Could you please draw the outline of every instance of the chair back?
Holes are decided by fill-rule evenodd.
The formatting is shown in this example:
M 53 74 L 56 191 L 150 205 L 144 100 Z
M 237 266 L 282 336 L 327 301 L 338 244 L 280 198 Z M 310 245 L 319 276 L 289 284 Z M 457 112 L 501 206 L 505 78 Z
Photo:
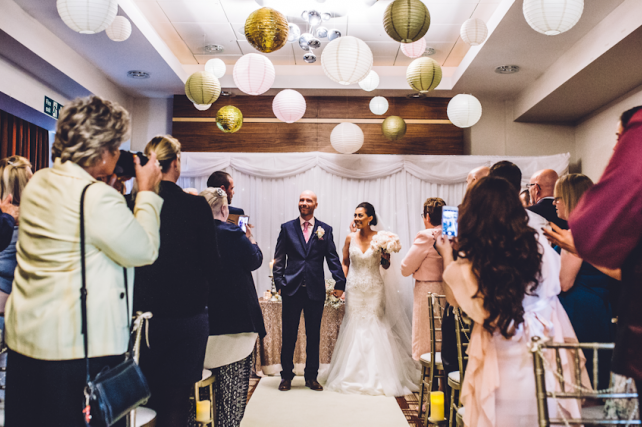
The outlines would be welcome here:
M 563 413 L 558 411 L 562 418 L 549 418 L 548 399 L 552 399 L 556 401 L 560 399 L 577 399 L 581 405 L 582 399 L 636 399 L 636 409 L 638 393 L 619 392 L 614 388 L 602 390 L 597 390 L 598 368 L 598 354 L 600 350 L 614 350 L 614 343 L 567 343 L 545 342 L 539 337 L 533 337 L 531 343 L 531 351 L 533 355 L 534 370 L 538 411 L 538 427 L 548 427 L 552 425 L 642 425 L 636 410 L 632 410 L 626 419 L 606 419 L 606 415 L 601 419 L 596 414 L 595 407 L 591 407 L 590 416 L 588 411 L 583 410 L 580 419 L 566 419 Z M 593 389 L 583 387 L 581 380 L 581 359 L 580 352 L 585 350 L 592 350 L 593 366 Z M 574 365 L 573 382 L 571 383 L 564 379 L 560 350 L 566 350 Z M 559 391 L 553 390 L 547 390 L 546 379 L 546 371 L 552 372 L 559 386 Z M 543 354 L 547 351 L 555 351 L 555 366 L 551 366 Z M 603 413 L 599 407 L 597 412 Z
M 446 299 L 445 295 L 440 295 L 429 292 L 427 296 L 428 300 L 429 314 L 430 338 L 431 342 L 431 360 L 434 365 L 436 360 L 437 344 L 441 347 L 442 338 L 441 334 L 442 328 L 442 321 L 444 313 L 444 309 L 446 304 Z
M 468 361 L 467 349 L 469 345 L 473 322 L 458 306 L 454 311 L 457 347 L 458 365 L 460 376 L 460 382 L 462 385 L 466 366 Z

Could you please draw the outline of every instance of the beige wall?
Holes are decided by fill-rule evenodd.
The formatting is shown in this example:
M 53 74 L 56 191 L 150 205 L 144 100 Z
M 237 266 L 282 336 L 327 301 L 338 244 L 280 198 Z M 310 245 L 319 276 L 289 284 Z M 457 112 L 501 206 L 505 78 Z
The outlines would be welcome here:
M 572 171 L 577 169 L 576 163 L 577 159 L 575 147 L 575 127 L 567 125 L 520 123 L 514 121 L 513 102 L 480 97 L 483 114 L 479 122 L 464 133 L 464 154 L 479 155 L 497 155 L 526 156 L 549 155 L 569 152 L 571 156 L 570 162 Z
M 172 130 L 172 117 L 173 99 L 157 98 L 134 98 L 132 111 L 130 111 L 132 123 L 131 150 L 136 151 L 142 151 L 151 138 L 158 135 L 171 134 Z
M 577 157 L 581 165 L 581 171 L 595 181 L 599 179 L 610 158 L 616 139 L 615 133 L 618 120 L 621 113 L 631 108 L 642 104 L 642 85 L 592 114 L 576 126 L 576 149 Z

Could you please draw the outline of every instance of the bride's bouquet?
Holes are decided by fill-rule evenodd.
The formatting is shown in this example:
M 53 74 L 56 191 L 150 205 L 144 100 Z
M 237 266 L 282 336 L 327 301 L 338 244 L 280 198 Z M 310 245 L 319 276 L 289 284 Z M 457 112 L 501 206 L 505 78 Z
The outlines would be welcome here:
M 345 292 L 341 298 L 337 298 L 337 297 L 333 295 L 334 287 L 336 283 L 333 279 L 325 279 L 326 293 L 326 299 L 324 305 L 337 309 L 344 303 L 345 297 Z
M 393 233 L 388 232 L 384 231 L 380 231 L 371 239 L 371 246 L 374 251 L 380 251 L 384 253 L 398 253 L 401 249 L 401 244 L 398 236 Z

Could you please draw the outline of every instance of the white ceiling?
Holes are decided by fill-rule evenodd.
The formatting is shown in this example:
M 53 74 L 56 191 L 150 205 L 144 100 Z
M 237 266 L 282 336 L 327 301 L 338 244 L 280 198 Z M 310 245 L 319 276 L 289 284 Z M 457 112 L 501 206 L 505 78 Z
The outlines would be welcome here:
M 253 0 L 135 0 L 137 5 L 183 64 L 202 64 L 213 57 L 219 57 L 229 64 L 234 64 L 239 57 L 248 53 L 260 53 L 251 47 L 244 37 L 244 24 L 250 13 L 261 7 Z M 457 67 L 470 47 L 462 42 L 459 36 L 460 27 L 468 18 L 479 18 L 487 22 L 501 0 L 423 0 L 431 13 L 431 26 L 425 37 L 428 46 L 437 50 L 433 58 L 443 66 Z M 331 19 L 321 24 L 330 29 L 338 29 L 342 34 L 358 37 L 367 43 L 373 52 L 375 66 L 406 66 L 412 61 L 400 52 L 400 43 L 393 40 L 385 33 L 382 21 L 383 12 L 392 0 L 380 0 L 371 7 L 362 12 Z M 306 64 L 302 58 L 305 52 L 295 43 L 290 43 L 279 50 L 267 55 L 275 65 L 298 65 L 305 67 L 321 65 L 319 60 L 313 64 Z M 202 48 L 209 44 L 219 44 L 225 47 L 223 54 L 209 55 Z M 303 33 L 306 29 L 306 23 L 298 16 L 288 16 L 288 20 L 299 25 Z M 315 52 L 319 59 L 327 42 L 327 38 Z M 301 4 L 301 12 L 306 8 L 306 1 L 292 0 Z

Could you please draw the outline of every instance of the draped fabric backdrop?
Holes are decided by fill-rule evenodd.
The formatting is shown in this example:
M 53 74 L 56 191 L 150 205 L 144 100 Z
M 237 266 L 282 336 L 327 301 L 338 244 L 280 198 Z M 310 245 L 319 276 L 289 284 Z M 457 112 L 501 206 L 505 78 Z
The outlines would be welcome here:
M 15 155 L 19 155 L 29 159 L 32 165 L 33 172 L 49 166 L 49 132 L 45 129 L 28 122 L 4 111 L 0 110 L 0 158 L 5 158 Z
M 470 170 L 483 165 L 489 166 L 500 160 L 510 160 L 521 168 L 525 185 L 535 171 L 547 168 L 554 169 L 561 175 L 568 172 L 569 153 L 539 157 L 375 155 L 346 155 L 316 152 L 308 153 L 205 153 L 183 152 L 181 159 L 181 177 L 177 183 L 184 188 L 195 187 L 199 192 L 205 188 L 207 179 L 213 171 L 223 170 L 231 174 L 234 180 L 235 192 L 232 205 L 243 209 L 250 218 L 255 238 L 264 255 L 263 265 L 253 274 L 259 295 L 270 288 L 269 269 L 281 224 L 298 217 L 298 197 L 303 190 L 309 189 L 317 193 L 319 205 L 314 216 L 333 227 L 334 239 L 340 258 L 355 208 L 359 203 L 367 201 L 373 204 L 379 216 L 389 230 L 399 235 L 403 248 L 395 257 L 404 257 L 417 233 L 424 228 L 421 217 L 424 201 L 430 197 L 441 197 L 447 204 L 456 206 L 461 203 L 465 192 L 467 176 Z M 412 279 L 405 279 L 404 286 L 413 287 Z M 331 278 L 326 266 L 326 278 Z

